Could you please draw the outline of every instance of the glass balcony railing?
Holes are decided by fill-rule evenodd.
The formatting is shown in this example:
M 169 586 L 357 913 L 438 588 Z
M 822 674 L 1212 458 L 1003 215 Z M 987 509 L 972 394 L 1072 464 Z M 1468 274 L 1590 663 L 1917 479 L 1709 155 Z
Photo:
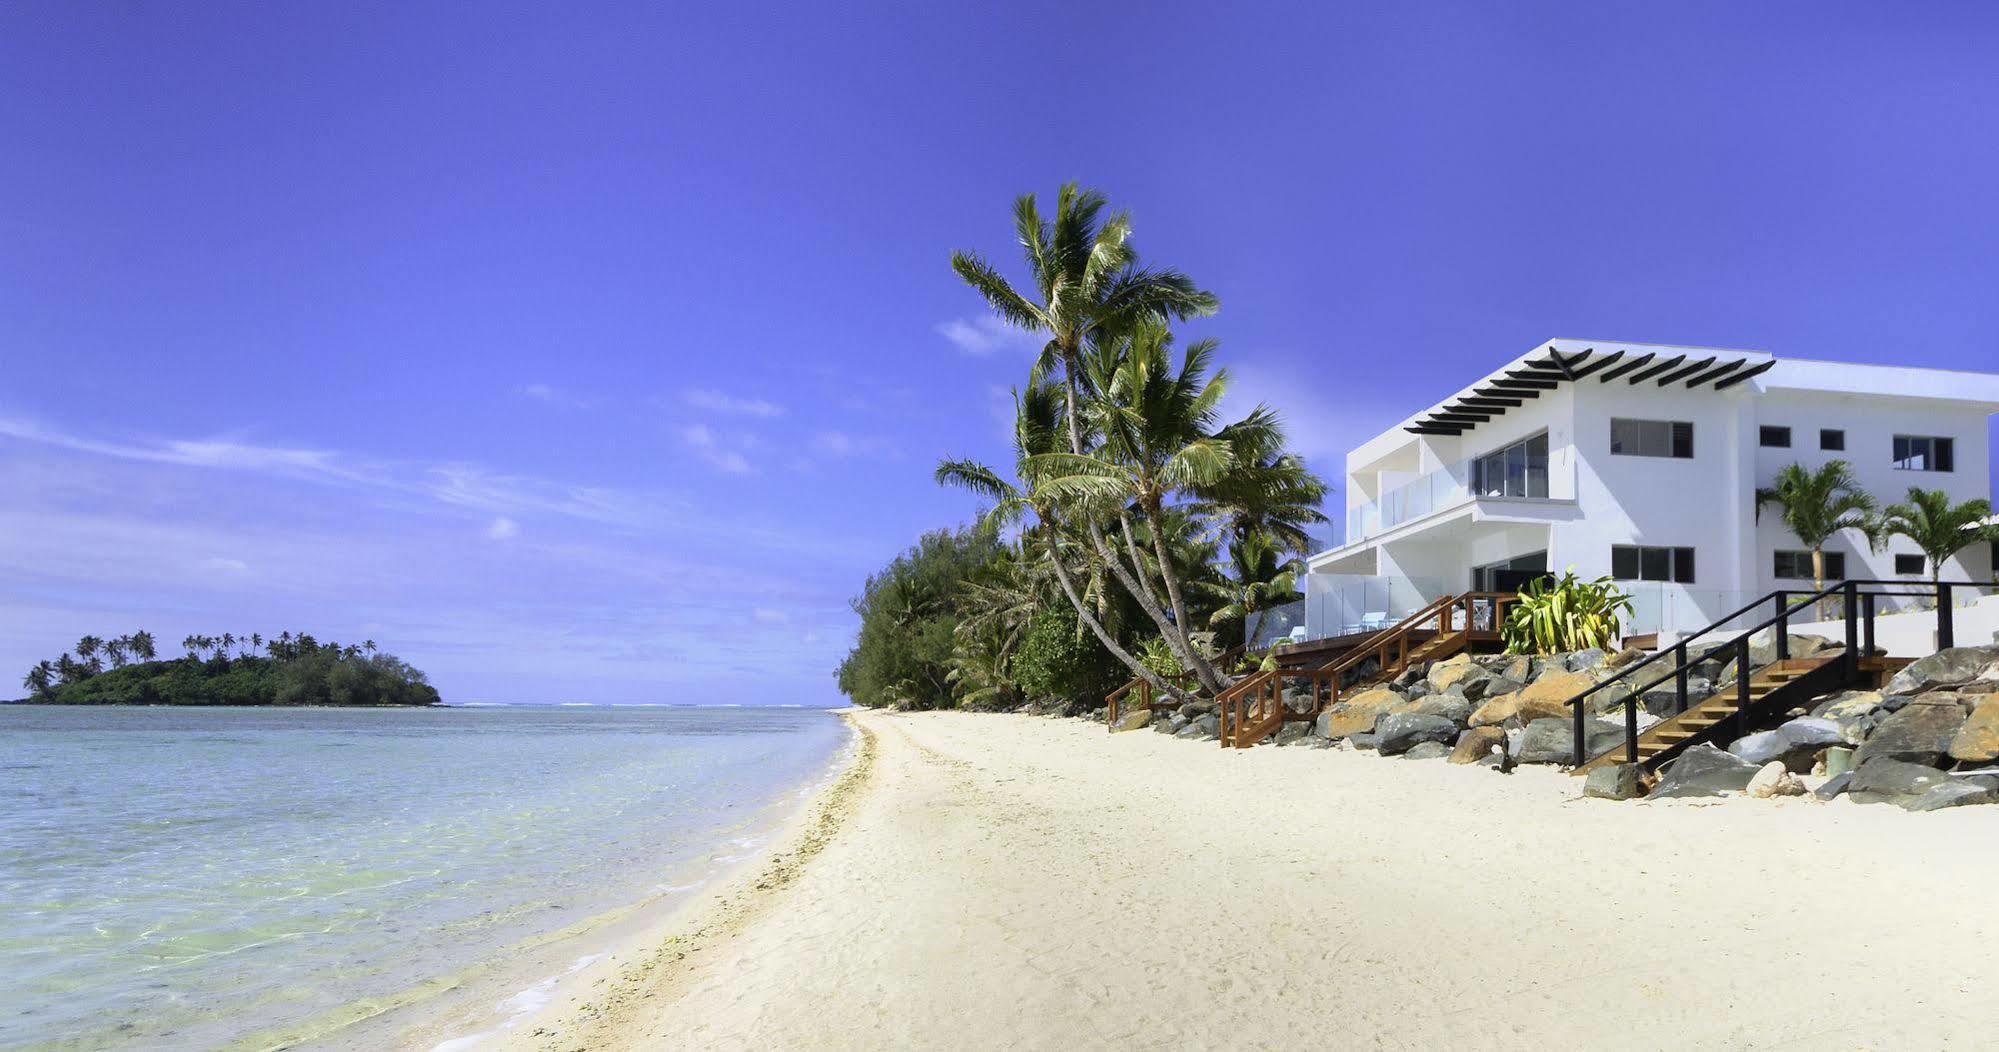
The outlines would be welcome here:
M 1545 433 L 1481 456 L 1448 464 L 1384 492 L 1379 499 L 1348 508 L 1346 540 L 1350 543 L 1440 511 L 1459 506 L 1477 497 L 1543 499 L 1551 497 L 1549 450 Z

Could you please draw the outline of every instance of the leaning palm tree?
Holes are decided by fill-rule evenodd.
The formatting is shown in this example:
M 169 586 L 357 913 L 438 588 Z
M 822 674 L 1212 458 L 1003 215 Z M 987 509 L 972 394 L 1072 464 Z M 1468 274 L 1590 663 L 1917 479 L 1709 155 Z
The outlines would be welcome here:
M 942 460 L 934 471 L 937 482 L 971 491 L 994 502 L 984 520 L 996 526 L 1021 520 L 1025 534 L 1045 549 L 1049 564 L 1066 599 L 1076 611 L 1079 619 L 1117 660 L 1162 693 L 1177 697 L 1183 693 L 1146 666 L 1105 627 L 1096 604 L 1088 601 L 1068 563 L 1072 557 L 1064 547 L 1064 509 L 1035 466 L 1039 459 L 1060 449 L 1058 393 L 1051 385 L 1031 381 L 1026 388 L 1014 390 L 1016 408 L 1014 434 L 1016 485 L 985 464 L 966 459 Z
M 1216 587 L 1217 594 L 1225 603 L 1212 614 L 1211 622 L 1216 625 L 1239 623 L 1243 626 L 1243 643 L 1246 649 L 1255 645 L 1264 615 L 1269 611 L 1301 600 L 1305 597 L 1298 589 L 1298 580 L 1304 571 L 1302 559 L 1285 556 L 1283 546 L 1271 536 L 1253 533 L 1236 538 L 1230 549 L 1230 573 L 1223 583 Z
M 1001 319 L 1023 330 L 1047 335 L 1035 368 L 1035 376 L 1061 375 L 1069 453 L 1085 453 L 1084 395 L 1081 362 L 1086 350 L 1145 319 L 1182 319 L 1214 313 L 1219 301 L 1176 270 L 1142 268 L 1130 243 L 1131 221 L 1126 212 L 1103 216 L 1107 203 L 1102 193 L 1069 183 L 1059 189 L 1053 219 L 1043 219 L 1032 193 L 1015 199 L 1014 230 L 1026 257 L 1034 297 L 1021 294 L 993 265 L 974 252 L 953 253 L 953 270 L 982 296 Z M 1140 570 L 1113 549 L 1095 515 L 1083 515 L 1079 523 L 1094 552 L 1176 650 L 1184 649 L 1184 626 L 1176 627 Z
M 1993 515 L 1989 500 L 1977 498 L 1953 504 L 1945 490 L 1911 487 L 1904 502 L 1890 505 L 1883 509 L 1870 532 L 1872 550 L 1880 551 L 1891 537 L 1902 536 L 1911 540 L 1924 555 L 1929 564 L 1932 583 L 1940 582 L 1943 564 L 1961 550 L 1981 541 L 1999 538 L 1999 531 L 1985 522 Z
M 1832 537 L 1849 528 L 1867 533 L 1872 527 L 1873 498 L 1861 490 L 1848 462 L 1833 459 L 1814 472 L 1795 462 L 1781 469 L 1770 487 L 1757 490 L 1755 496 L 1757 513 L 1767 504 L 1778 504 L 1782 522 L 1811 553 L 1815 592 L 1825 588 L 1824 546 Z
M 56 674 L 54 664 L 44 659 L 30 669 L 24 680 L 24 686 L 30 691 L 32 696 L 38 698 L 46 696 L 51 692 Z

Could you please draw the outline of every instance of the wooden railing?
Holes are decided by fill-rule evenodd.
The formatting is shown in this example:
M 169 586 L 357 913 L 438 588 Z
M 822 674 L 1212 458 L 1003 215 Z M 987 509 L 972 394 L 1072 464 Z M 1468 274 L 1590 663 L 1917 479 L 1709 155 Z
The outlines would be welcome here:
M 1114 729 L 1122 713 L 1130 709 L 1151 709 L 1156 699 L 1155 689 L 1151 682 L 1140 676 L 1135 676 L 1106 697 L 1107 711 L 1106 726 Z M 1192 672 L 1183 672 L 1174 676 L 1163 677 L 1181 690 L 1192 690 L 1199 680 Z M 1244 646 L 1238 645 L 1209 660 L 1221 667 L 1245 654 Z M 1128 703 L 1126 699 L 1136 699 Z

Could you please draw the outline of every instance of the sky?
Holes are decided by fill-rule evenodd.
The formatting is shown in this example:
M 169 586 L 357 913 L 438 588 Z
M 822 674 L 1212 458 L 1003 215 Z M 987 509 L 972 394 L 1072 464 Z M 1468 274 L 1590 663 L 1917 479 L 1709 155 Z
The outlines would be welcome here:
M 831 704 L 861 582 L 923 530 L 969 520 L 976 502 L 929 481 L 942 455 L 1004 460 L 1007 389 L 1024 378 L 1034 342 L 997 326 L 947 266 L 952 249 L 976 249 L 1021 275 L 1008 219 L 1012 197 L 1078 179 L 1130 211 L 1144 260 L 1185 270 L 1223 302 L 1188 334 L 1220 338 L 1239 404 L 1265 400 L 1284 412 L 1298 450 L 1336 477 L 1344 450 L 1552 336 L 1754 348 L 1782 356 L 1999 370 L 1999 8 L 1980 4 L 1065 4 L 990 5 L 44 4 L 0 7 L 0 673 L 58 654 L 82 634 L 306 631 L 347 642 L 370 638 L 429 672 L 448 700 Z

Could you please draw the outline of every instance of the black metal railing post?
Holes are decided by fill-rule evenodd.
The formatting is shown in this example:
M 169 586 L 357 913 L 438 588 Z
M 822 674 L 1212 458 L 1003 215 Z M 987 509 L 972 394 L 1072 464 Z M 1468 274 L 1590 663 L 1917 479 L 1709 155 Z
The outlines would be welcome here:
M 1954 628 L 1951 607 L 1951 583 L 1939 581 L 1936 585 L 1937 593 L 1937 616 L 1938 620 L 1937 645 L 1938 650 L 1954 647 Z
M 1675 714 L 1686 712 L 1689 704 L 1689 669 L 1687 659 L 1688 655 L 1685 639 L 1675 644 L 1677 669 L 1675 680 Z
M 1736 646 L 1737 709 L 1736 716 L 1737 725 L 1736 730 L 1737 738 L 1747 733 L 1747 712 L 1750 702 L 1750 684 L 1751 680 L 1749 635 L 1745 634 L 1738 639 Z
M 1590 759 L 1586 754 L 1586 720 L 1585 715 L 1586 699 L 1580 697 L 1574 702 L 1573 731 L 1573 743 L 1574 765 L 1579 767 Z
M 1843 614 L 1845 625 L 1845 652 L 1843 656 L 1844 675 L 1850 681 L 1859 675 L 1859 631 L 1858 586 L 1856 582 L 1849 580 L 1843 583 Z
M 1786 590 L 1780 590 L 1775 593 L 1777 609 L 1776 642 L 1776 655 L 1779 660 L 1787 660 L 1790 656 L 1790 648 L 1788 640 L 1789 611 Z
M 1625 738 L 1627 762 L 1634 763 L 1639 762 L 1637 717 L 1637 696 L 1628 692 L 1625 701 Z

